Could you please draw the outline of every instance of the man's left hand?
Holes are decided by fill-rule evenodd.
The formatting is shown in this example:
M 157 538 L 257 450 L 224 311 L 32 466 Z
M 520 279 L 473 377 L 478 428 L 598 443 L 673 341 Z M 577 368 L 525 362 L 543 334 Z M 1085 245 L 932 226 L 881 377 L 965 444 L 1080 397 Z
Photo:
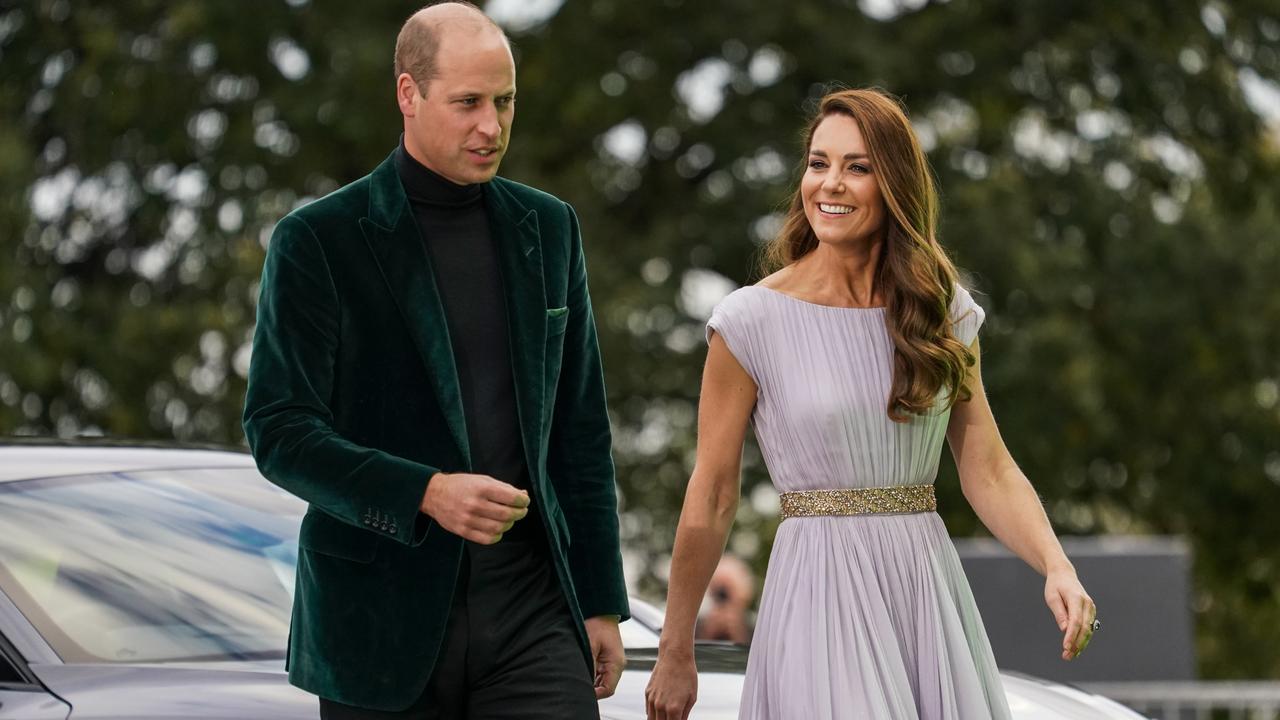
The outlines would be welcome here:
M 619 617 L 610 615 L 587 618 L 584 623 L 589 638 L 594 667 L 594 684 L 597 699 L 603 699 L 613 695 L 620 679 L 626 660 L 619 629 Z

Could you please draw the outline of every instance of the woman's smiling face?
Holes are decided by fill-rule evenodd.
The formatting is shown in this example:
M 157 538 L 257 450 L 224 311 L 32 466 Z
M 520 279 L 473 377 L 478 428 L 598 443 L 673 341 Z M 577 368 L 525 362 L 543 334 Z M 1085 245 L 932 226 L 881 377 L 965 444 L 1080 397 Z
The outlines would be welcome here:
M 883 199 L 860 128 L 854 118 L 842 113 L 833 113 L 824 118 L 814 131 L 808 154 L 807 168 L 801 182 L 801 195 L 806 215 L 818 241 L 840 246 L 872 239 L 882 231 L 886 212 Z

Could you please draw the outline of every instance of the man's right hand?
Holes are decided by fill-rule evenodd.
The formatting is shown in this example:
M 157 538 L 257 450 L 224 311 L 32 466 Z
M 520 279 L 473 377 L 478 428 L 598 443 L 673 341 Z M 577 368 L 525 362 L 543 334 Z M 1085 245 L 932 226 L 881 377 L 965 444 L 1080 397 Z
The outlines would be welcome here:
M 432 518 L 444 529 L 472 542 L 487 545 L 496 543 L 513 524 L 527 515 L 530 502 L 527 492 L 489 476 L 463 473 L 450 474 L 438 473 L 429 480 L 420 509 Z

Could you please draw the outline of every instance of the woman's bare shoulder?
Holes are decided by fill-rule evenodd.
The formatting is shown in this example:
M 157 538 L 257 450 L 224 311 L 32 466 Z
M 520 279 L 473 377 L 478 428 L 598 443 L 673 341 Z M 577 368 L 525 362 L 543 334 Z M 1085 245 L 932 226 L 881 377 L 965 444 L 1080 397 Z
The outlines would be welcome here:
M 761 287 L 774 290 L 779 290 L 785 287 L 791 273 L 791 267 L 789 266 L 780 269 L 759 280 L 755 285 Z

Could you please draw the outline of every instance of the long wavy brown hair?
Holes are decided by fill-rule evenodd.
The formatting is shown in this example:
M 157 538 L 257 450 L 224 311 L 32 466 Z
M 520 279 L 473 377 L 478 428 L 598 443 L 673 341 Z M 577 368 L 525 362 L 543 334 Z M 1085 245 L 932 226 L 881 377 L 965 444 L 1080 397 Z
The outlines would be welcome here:
M 888 329 L 894 345 L 894 372 L 887 409 L 890 419 L 901 423 L 934 407 L 943 391 L 945 408 L 972 396 L 965 384 L 966 372 L 976 358 L 954 335 L 949 310 L 956 291 L 958 272 L 937 240 L 938 197 L 934 178 L 900 100 L 883 91 L 873 88 L 838 90 L 823 97 L 805 132 L 801 174 L 807 170 L 808 154 L 816 128 L 831 114 L 851 116 L 862 133 L 886 210 L 883 247 L 875 277 L 876 290 L 886 299 Z M 798 183 L 779 233 L 764 249 L 762 267 L 766 274 L 797 261 L 819 245 L 805 213 L 801 190 Z

